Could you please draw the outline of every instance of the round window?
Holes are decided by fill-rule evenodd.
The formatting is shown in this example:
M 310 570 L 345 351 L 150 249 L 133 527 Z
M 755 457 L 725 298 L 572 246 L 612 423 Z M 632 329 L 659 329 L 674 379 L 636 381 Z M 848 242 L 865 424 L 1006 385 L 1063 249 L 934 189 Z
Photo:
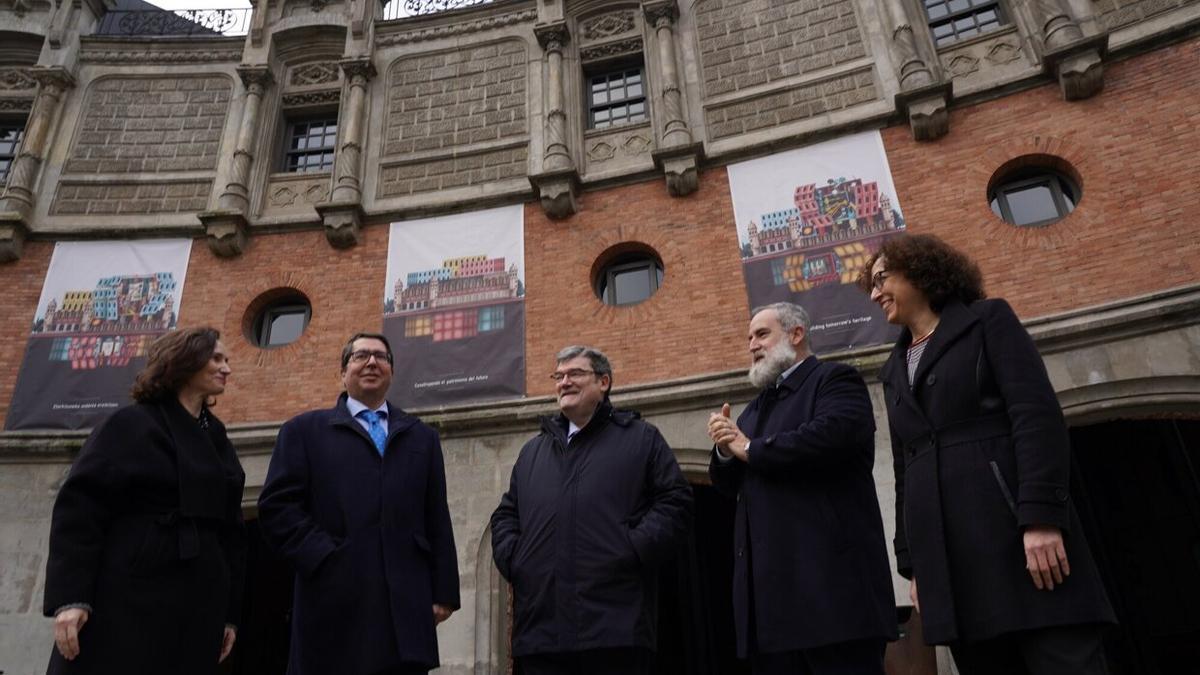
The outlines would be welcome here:
M 994 180 L 988 195 L 991 209 L 998 216 L 1012 225 L 1028 227 L 1045 226 L 1062 219 L 1072 212 L 1082 195 L 1076 182 L 1063 173 L 1050 168 L 1035 166 L 1007 172 Z
M 639 245 L 632 249 L 615 247 L 601 257 L 596 266 L 593 278 L 596 295 L 606 304 L 617 306 L 633 305 L 642 302 L 655 294 L 663 282 L 664 270 L 661 260 L 653 250 Z
M 276 289 L 262 295 L 252 303 L 247 315 L 246 326 L 246 336 L 253 344 L 266 349 L 280 347 L 296 341 L 302 335 L 308 324 L 311 317 L 311 304 L 304 294 L 294 289 Z

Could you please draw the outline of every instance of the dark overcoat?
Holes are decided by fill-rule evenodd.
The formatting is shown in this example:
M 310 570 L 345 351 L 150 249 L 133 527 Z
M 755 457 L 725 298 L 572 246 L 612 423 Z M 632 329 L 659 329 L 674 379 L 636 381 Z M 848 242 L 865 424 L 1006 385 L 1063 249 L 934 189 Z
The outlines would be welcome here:
M 363 675 L 391 669 L 438 666 L 438 648 L 432 607 L 436 602 L 457 609 L 460 605 L 457 556 L 448 507 L 444 462 L 437 432 L 389 402 L 386 450 L 382 458 L 365 429 L 348 412 L 344 392 L 333 408 L 303 413 L 281 426 L 259 502 L 261 528 L 269 544 L 293 565 L 296 572 L 288 673 L 292 675 Z
M 751 440 L 749 462 L 720 460 L 714 451 L 709 471 L 716 489 L 737 499 L 734 539 L 733 606 L 739 656 L 799 650 L 858 639 L 896 639 L 897 617 L 880 512 L 872 472 L 874 460 L 874 422 L 868 390 L 858 372 L 845 364 L 821 362 L 811 355 L 778 386 L 763 390 L 738 417 L 737 426 Z
M 905 329 L 881 372 L 891 432 L 896 480 L 897 523 L 895 545 L 899 573 L 917 580 L 925 640 L 931 644 L 987 639 L 1006 632 L 1058 625 L 1115 620 L 1069 495 L 1069 438 L 1062 412 L 1037 349 L 1008 304 L 1002 300 L 982 300 L 967 306 L 954 301 L 946 306 L 918 364 L 911 388 L 908 380 L 906 354 L 912 335 Z M 1061 528 L 1072 574 L 1052 591 L 1037 591 L 1025 567 L 1023 527 L 1048 524 Z
M 509 489 L 491 518 L 493 556 L 498 569 L 514 588 L 514 619 L 512 651 L 515 656 L 619 647 L 656 648 L 657 580 L 659 564 L 672 555 L 688 531 L 693 496 L 668 445 L 656 428 L 636 418 L 636 414 L 602 404 L 589 423 L 567 442 L 565 417 L 544 418 L 541 433 L 525 444 L 512 471 Z
M 53 647 L 48 673 L 213 674 L 217 669 L 224 625 L 239 621 L 245 553 L 240 504 L 245 477 L 221 422 L 205 411 L 205 429 L 174 398 L 158 403 L 139 403 L 118 410 L 98 426 L 89 437 L 58 493 L 52 517 L 44 603 L 46 617 L 65 605 L 87 604 L 92 610 L 80 633 L 80 656 L 68 662 Z

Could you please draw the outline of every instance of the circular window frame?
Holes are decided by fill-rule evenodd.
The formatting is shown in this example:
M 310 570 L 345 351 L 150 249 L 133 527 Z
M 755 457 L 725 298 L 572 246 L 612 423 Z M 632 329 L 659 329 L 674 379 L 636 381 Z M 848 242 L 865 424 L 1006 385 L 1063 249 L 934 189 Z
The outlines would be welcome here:
M 590 282 L 593 295 L 606 306 L 616 309 L 634 307 L 642 304 L 654 298 L 662 288 L 666 278 L 665 269 L 661 255 L 652 247 L 641 242 L 623 242 L 607 248 L 595 259 L 590 272 Z M 640 300 L 624 303 L 614 302 L 611 280 L 613 273 L 635 269 L 648 263 L 652 263 L 657 273 L 651 277 L 651 287 L 648 295 Z
M 1053 155 L 1032 154 L 1019 156 L 1006 162 L 994 171 L 987 184 L 985 206 L 992 215 L 1010 227 L 1021 229 L 1040 229 L 1059 223 L 1068 218 L 1078 209 L 1084 197 L 1083 181 L 1078 171 L 1066 160 Z M 1059 215 L 1055 217 L 1026 223 L 1014 223 L 1006 200 L 1001 200 L 1004 190 L 1035 184 L 1041 180 L 1049 183 L 1055 208 Z M 993 202 L 998 202 L 999 207 L 993 207 Z
M 241 324 L 243 336 L 250 344 L 262 350 L 271 351 L 291 346 L 304 339 L 312 319 L 312 303 L 308 296 L 301 290 L 289 287 L 277 287 L 261 293 L 251 301 L 244 312 Z M 303 308 L 305 314 L 303 326 L 295 339 L 287 342 L 276 344 L 263 344 L 263 328 L 271 313 Z

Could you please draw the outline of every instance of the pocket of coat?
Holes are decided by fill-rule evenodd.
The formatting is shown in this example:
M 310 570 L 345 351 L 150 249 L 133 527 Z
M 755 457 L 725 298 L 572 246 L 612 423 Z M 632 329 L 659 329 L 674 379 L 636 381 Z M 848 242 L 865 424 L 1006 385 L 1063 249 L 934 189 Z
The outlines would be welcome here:
M 1014 516 L 1017 516 L 1016 503 L 1010 490 L 996 461 L 992 460 L 989 463 L 996 481 L 1007 504 Z

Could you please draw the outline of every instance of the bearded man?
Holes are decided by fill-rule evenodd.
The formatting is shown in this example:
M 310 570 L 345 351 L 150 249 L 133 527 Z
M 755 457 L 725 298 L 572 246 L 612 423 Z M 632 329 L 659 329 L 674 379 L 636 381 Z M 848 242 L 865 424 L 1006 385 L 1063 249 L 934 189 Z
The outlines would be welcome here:
M 820 362 L 810 351 L 808 336 L 810 321 L 804 309 L 792 303 L 775 303 L 755 310 L 749 326 L 750 381 L 762 390 L 733 423 L 729 404 L 709 416 L 708 433 L 714 444 L 709 473 L 716 489 L 737 499 L 734 544 L 733 604 L 738 656 L 750 660 L 754 675 L 882 675 L 885 643 L 897 638 L 897 617 L 880 512 L 872 473 L 875 425 L 868 391 L 857 370 L 844 364 Z

